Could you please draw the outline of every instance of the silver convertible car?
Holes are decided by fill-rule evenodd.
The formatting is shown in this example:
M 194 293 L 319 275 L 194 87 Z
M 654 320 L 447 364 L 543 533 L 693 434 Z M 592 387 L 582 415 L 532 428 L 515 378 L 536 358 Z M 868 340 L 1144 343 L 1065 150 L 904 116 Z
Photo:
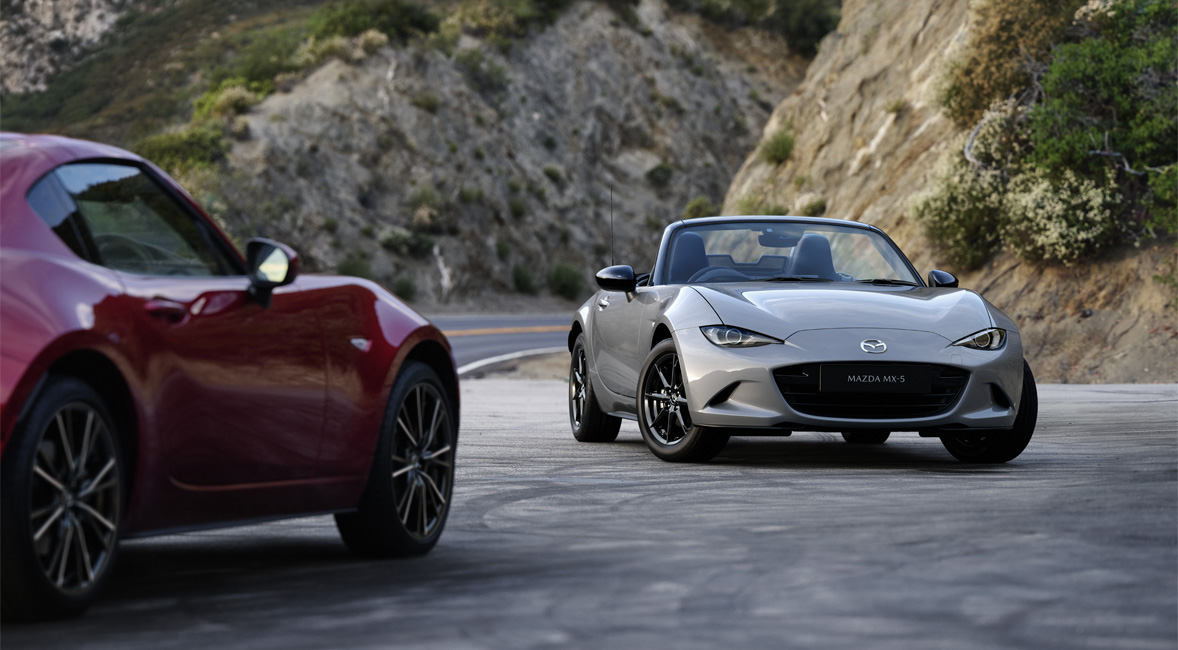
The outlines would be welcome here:
M 925 437 L 937 437 L 954 457 L 964 462 L 1001 463 L 1017 457 L 1029 443 L 1037 420 L 1037 390 L 1014 321 L 977 294 L 957 287 L 957 279 L 945 271 L 931 270 L 926 284 L 896 245 L 879 228 L 851 221 L 793 217 L 716 217 L 675 222 L 665 229 L 652 273 L 636 275 L 630 266 L 610 266 L 596 275 L 600 290 L 577 311 L 568 339 L 571 352 L 569 407 L 573 435 L 582 442 L 614 441 L 622 418 L 636 419 L 649 450 L 666 461 L 707 461 L 722 451 L 730 436 L 789 435 L 794 431 L 834 431 L 851 444 L 881 444 L 895 431 L 914 431 Z

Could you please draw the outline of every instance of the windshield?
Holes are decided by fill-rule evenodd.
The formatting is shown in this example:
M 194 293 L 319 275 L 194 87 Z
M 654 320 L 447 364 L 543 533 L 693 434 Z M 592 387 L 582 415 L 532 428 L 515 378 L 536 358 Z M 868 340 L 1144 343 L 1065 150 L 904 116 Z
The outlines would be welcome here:
M 751 221 L 705 224 L 683 228 L 676 232 L 669 247 L 667 284 L 763 281 L 794 282 L 870 282 L 880 284 L 920 284 L 901 254 L 886 238 L 871 230 L 834 224 Z

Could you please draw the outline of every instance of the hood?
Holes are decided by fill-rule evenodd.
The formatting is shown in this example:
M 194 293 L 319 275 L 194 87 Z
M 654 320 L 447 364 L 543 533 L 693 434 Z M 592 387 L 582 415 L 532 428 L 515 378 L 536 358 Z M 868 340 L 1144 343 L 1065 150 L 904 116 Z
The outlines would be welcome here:
M 992 326 L 993 322 L 985 301 L 974 292 L 962 289 L 886 286 L 835 283 L 763 284 L 733 283 L 694 287 L 710 304 L 725 324 L 754 330 L 783 340 L 799 331 L 819 329 L 856 328 L 900 329 L 933 332 L 952 341 Z

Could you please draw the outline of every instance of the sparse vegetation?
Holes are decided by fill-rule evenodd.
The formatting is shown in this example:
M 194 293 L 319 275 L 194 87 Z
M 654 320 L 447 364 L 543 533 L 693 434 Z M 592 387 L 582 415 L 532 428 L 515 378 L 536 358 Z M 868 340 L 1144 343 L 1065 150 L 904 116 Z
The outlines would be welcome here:
M 551 270 L 548 276 L 548 286 L 551 292 L 569 300 L 575 300 L 580 297 L 584 288 L 584 279 L 580 271 L 573 265 L 563 262 L 558 262 Z
M 417 293 L 417 288 L 413 277 L 407 274 L 403 274 L 395 277 L 392 286 L 392 290 L 395 295 L 408 302 L 412 302 L 415 298 Z
M 684 219 L 699 218 L 718 215 L 720 208 L 711 202 L 709 198 L 705 196 L 698 196 L 690 201 L 686 206 L 682 215 Z
M 338 263 L 336 270 L 338 274 L 343 275 L 358 277 L 366 279 L 372 279 L 371 264 L 368 253 L 361 251 L 353 251 L 346 254 L 344 258 Z
M 412 105 L 425 111 L 432 114 L 436 114 L 441 105 L 441 99 L 434 93 L 427 91 L 418 95 L 411 100 Z
M 646 172 L 645 177 L 647 181 L 651 186 L 661 189 L 668 186 L 674 173 L 674 167 L 669 163 L 664 161 L 652 167 Z
M 762 161 L 774 165 L 779 165 L 790 159 L 795 142 L 790 126 L 780 129 L 762 141 L 758 153 Z
M 669 0 L 669 4 L 675 9 L 694 12 L 715 23 L 731 26 L 757 25 L 784 35 L 791 50 L 812 55 L 816 50 L 818 42 L 838 25 L 841 0 Z
M 950 117 L 963 126 L 970 126 L 978 121 L 992 102 L 1004 98 L 1029 86 L 1028 58 L 1033 62 L 1042 62 L 1047 58 L 1053 45 L 1061 40 L 1077 9 L 1085 0 L 1045 0 L 1034 2 L 1022 0 L 985 0 L 971 5 L 972 21 L 970 40 L 962 57 L 950 62 L 938 99 Z
M 1173 107 L 1178 104 L 1178 16 L 1161 0 L 1121 0 L 1108 14 L 1098 10 L 1078 26 L 1073 42 L 1058 45 L 1040 70 L 1036 90 L 993 105 L 981 118 L 968 161 L 963 154 L 964 138 L 939 162 L 928 189 L 914 200 L 913 213 L 948 260 L 966 268 L 978 267 L 1001 245 L 1031 263 L 1072 265 L 1118 243 L 1178 231 L 1175 209 L 1178 127 L 1173 118 Z M 1007 5 L 1006 0 L 994 0 L 978 6 L 985 23 L 997 19 L 986 13 Z M 973 48 L 990 53 L 998 45 L 976 41 Z M 947 104 L 955 118 L 973 113 L 954 112 L 967 104 Z M 1047 21 L 1054 13 L 1038 17 Z
M 491 95 L 503 92 L 510 83 L 510 79 L 505 68 L 486 57 L 480 49 L 466 49 L 457 53 L 454 58 L 455 63 L 462 71 L 471 86 L 481 93 Z
M 544 166 L 543 172 L 547 178 L 555 184 L 559 186 L 563 185 L 564 179 L 560 168 L 553 166 Z
M 530 270 L 523 266 L 517 265 L 512 268 L 513 285 L 518 293 L 532 295 L 536 294 L 538 290 Z
M 824 198 L 818 197 L 804 204 L 799 211 L 799 216 L 805 216 L 814 217 L 823 215 L 826 211 L 826 202 Z

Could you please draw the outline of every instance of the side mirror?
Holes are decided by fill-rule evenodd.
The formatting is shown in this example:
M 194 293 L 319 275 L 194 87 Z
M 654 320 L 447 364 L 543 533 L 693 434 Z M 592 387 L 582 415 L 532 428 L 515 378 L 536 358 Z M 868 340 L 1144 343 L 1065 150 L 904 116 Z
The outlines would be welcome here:
M 940 270 L 931 270 L 928 275 L 928 285 L 935 288 L 936 287 L 956 288 L 960 285 L 958 279 L 950 273 Z
M 284 244 L 265 238 L 252 238 L 247 243 L 246 255 L 250 280 L 250 294 L 265 310 L 271 306 L 272 293 L 275 288 L 289 284 L 294 281 L 299 271 L 300 261 L 298 254 L 292 249 Z
M 600 288 L 609 291 L 616 291 L 628 293 L 632 292 L 636 285 L 636 278 L 632 267 L 627 265 L 619 265 L 604 268 L 596 274 L 596 282 Z

